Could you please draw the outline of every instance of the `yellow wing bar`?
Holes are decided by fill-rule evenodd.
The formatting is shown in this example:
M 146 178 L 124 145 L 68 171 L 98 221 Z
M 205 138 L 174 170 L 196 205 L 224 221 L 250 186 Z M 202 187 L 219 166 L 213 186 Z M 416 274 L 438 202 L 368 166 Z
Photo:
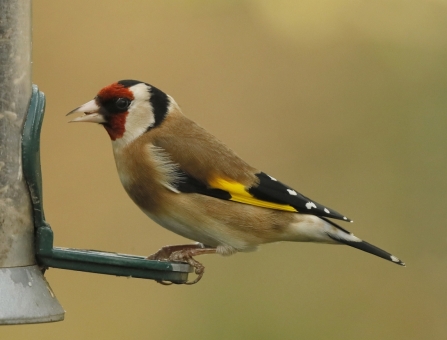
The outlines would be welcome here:
M 266 201 L 256 198 L 247 191 L 243 185 L 237 182 L 232 181 L 228 181 L 220 177 L 216 177 L 209 181 L 210 186 L 213 188 L 220 189 L 230 193 L 231 197 L 230 200 L 242 203 L 271 209 L 288 211 L 291 212 L 298 212 L 295 208 L 289 205 L 270 202 Z

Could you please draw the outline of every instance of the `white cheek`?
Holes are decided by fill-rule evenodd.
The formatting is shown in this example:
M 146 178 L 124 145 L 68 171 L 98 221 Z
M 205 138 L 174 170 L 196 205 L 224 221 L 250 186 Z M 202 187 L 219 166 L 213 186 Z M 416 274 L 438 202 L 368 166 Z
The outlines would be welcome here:
M 148 127 L 153 125 L 155 121 L 149 102 L 145 100 L 144 101 L 134 100 L 134 102 L 129 109 L 129 113 L 126 119 L 125 128 L 125 132 L 123 137 L 126 139 L 126 133 L 128 136 L 127 138 L 131 138 L 129 142 L 134 139 L 145 133 Z

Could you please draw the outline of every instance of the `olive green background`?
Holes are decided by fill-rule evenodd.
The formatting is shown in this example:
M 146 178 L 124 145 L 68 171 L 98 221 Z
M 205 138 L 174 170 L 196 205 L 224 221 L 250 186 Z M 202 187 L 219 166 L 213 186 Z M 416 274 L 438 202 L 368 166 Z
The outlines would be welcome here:
M 157 86 L 174 97 L 184 113 L 224 141 L 245 160 L 310 197 L 353 218 L 355 224 L 342 224 L 360 237 L 400 257 L 407 263 L 406 269 L 349 247 L 287 243 L 268 245 L 253 253 L 198 258 L 207 267 L 203 280 L 195 286 L 162 286 L 151 281 L 50 269 L 46 276 L 67 314 L 63 323 L 0 327 L 0 339 L 443 339 L 447 339 L 447 154 L 446 150 L 447 104 L 447 2 L 406 0 L 352 1 L 311 0 L 181 1 L 39 1 L 34 1 L 33 80 L 48 97 L 42 136 L 42 159 L 45 207 L 48 220 L 55 230 L 55 245 L 149 255 L 163 245 L 189 242 L 151 222 L 126 195 L 119 182 L 108 137 L 101 127 L 91 124 L 67 124 L 66 113 L 94 97 L 99 88 L 121 79 L 138 79 Z

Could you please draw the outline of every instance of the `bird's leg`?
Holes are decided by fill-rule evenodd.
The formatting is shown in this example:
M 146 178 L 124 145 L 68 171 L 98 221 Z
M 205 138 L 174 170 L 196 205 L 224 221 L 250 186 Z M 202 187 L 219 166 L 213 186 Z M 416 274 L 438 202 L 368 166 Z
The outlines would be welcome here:
M 200 243 L 194 243 L 196 244 L 175 245 L 165 246 L 160 249 L 155 253 L 148 256 L 147 259 L 152 260 L 162 260 L 167 261 L 170 257 L 173 252 L 177 252 L 179 251 L 191 249 L 202 249 L 207 247 L 204 244 Z
M 199 262 L 194 259 L 193 256 L 208 254 L 216 254 L 216 248 L 200 248 L 188 248 L 172 252 L 169 258 L 170 261 L 179 262 L 185 262 L 189 264 L 195 268 L 195 272 L 198 276 L 195 280 L 190 282 L 186 282 L 185 284 L 191 285 L 196 283 L 200 281 L 203 276 L 205 267 Z

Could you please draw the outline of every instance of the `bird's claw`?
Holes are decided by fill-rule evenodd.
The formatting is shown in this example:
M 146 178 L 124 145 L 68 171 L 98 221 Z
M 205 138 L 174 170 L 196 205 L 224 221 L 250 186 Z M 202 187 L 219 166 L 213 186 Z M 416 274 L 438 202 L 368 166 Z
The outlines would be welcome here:
M 194 271 L 197 276 L 195 280 L 189 282 L 183 283 L 189 285 L 195 284 L 200 281 L 204 274 L 205 267 L 199 262 L 192 257 L 195 256 L 205 254 L 212 254 L 216 252 L 216 248 L 208 247 L 200 243 L 195 244 L 181 245 L 167 246 L 163 247 L 153 254 L 147 257 L 147 259 L 152 260 L 180 262 L 186 263 L 193 267 L 194 267 Z M 173 283 L 160 280 L 158 283 L 165 285 L 170 285 Z
M 196 269 L 194 271 L 197 276 L 195 280 L 188 282 L 184 283 L 187 285 L 192 285 L 197 283 L 200 281 L 204 274 L 205 268 L 202 264 L 193 258 L 191 252 L 189 251 L 175 251 L 171 255 L 170 254 L 169 261 L 178 262 L 182 262 L 187 263 Z

